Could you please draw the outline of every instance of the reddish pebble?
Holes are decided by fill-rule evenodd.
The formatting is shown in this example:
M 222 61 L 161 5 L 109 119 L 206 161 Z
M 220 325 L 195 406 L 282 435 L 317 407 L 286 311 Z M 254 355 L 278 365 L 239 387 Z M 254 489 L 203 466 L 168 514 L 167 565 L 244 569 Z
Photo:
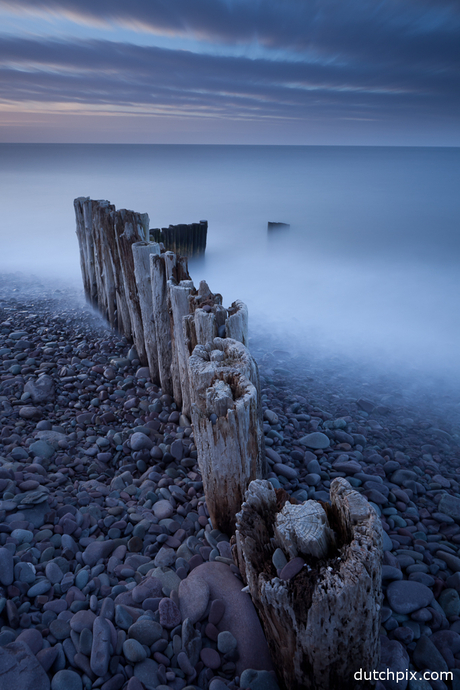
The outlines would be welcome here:
M 159 621 L 162 626 L 168 629 L 172 629 L 181 623 L 181 615 L 179 610 L 175 603 L 169 598 L 166 597 L 160 600 L 159 607 Z
M 289 580 L 299 573 L 305 564 L 305 561 L 300 557 L 295 557 L 284 566 L 279 575 L 280 579 L 285 580 Z
M 222 599 L 216 599 L 212 601 L 209 616 L 209 622 L 215 627 L 220 621 L 225 611 L 225 605 Z
M 219 653 L 215 650 L 211 648 L 203 648 L 200 653 L 200 657 L 203 663 L 212 670 L 216 670 L 220 667 L 221 661 Z
M 217 642 L 219 632 L 215 625 L 211 624 L 213 623 L 209 623 L 206 625 L 205 632 L 206 636 L 210 639 L 216 642 Z

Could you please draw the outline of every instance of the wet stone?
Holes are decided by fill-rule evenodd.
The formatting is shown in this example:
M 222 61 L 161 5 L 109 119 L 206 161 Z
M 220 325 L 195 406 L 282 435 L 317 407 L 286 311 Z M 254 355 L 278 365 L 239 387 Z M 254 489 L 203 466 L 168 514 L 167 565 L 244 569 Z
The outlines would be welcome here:
M 425 607 L 429 605 L 433 598 L 433 593 L 427 586 L 417 582 L 405 580 L 391 582 L 388 586 L 386 594 L 391 607 L 397 614 L 408 614 Z
M 128 632 L 128 636 L 136 640 L 141 644 L 149 647 L 162 637 L 163 632 L 162 627 L 158 622 L 151 620 L 147 620 L 139 620 L 130 626 Z
M 12 584 L 14 577 L 14 566 L 13 555 L 8 549 L 4 548 L 0 548 L 0 583 L 5 586 Z
M 200 653 L 200 658 L 204 665 L 213 670 L 217 670 L 221 664 L 221 659 L 219 653 L 215 650 L 211 648 L 203 648 Z
M 58 641 L 62 641 L 70 636 L 71 628 L 69 622 L 65 620 L 58 619 L 51 622 L 49 626 L 50 632 Z
M 284 566 L 279 575 L 280 579 L 285 580 L 289 580 L 299 573 L 306 563 L 302 557 L 296 557 L 292 559 Z
M 146 659 L 147 655 L 145 650 L 141 643 L 134 639 L 127 639 L 123 644 L 123 653 L 127 660 L 133 663 L 138 663 Z
M 41 634 L 38 630 L 34 628 L 30 628 L 21 632 L 16 639 L 16 642 L 22 642 L 26 643 L 31 650 L 35 655 L 42 649 L 43 643 L 43 638 Z
M 18 690 L 50 690 L 50 681 L 44 669 L 29 648 L 24 642 L 12 642 L 0 648 L 0 688 L 15 688 Z
M 55 674 L 53 676 L 51 683 L 51 690 L 82 690 L 83 684 L 80 675 L 73 671 L 68 669 L 59 671 Z
M 187 578 L 180 583 L 179 588 L 180 611 L 183 621 L 187 618 L 194 624 L 201 619 L 207 608 L 210 595 L 210 591 L 208 583 L 201 578 L 197 578 L 189 579 Z
M 211 604 L 210 611 L 208 619 L 212 625 L 218 625 L 222 618 L 225 612 L 225 602 L 221 599 L 214 599 Z
M 181 620 L 181 614 L 178 608 L 175 603 L 171 599 L 167 598 L 162 598 L 159 604 L 159 612 L 160 624 L 167 629 L 171 629 L 175 627 L 180 624 Z
M 313 432 L 299 439 L 299 443 L 309 448 L 316 449 L 323 449 L 328 448 L 330 444 L 330 440 L 326 435 L 321 432 Z
M 92 630 L 93 626 L 96 616 L 92 611 L 88 610 L 82 610 L 75 613 L 72 617 L 70 621 L 70 625 L 71 629 L 80 634 L 85 628 Z

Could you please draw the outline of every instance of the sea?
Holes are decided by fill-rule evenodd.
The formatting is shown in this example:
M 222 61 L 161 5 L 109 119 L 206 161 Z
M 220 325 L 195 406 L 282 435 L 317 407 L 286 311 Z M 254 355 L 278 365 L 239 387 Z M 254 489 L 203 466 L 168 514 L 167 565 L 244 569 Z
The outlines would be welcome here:
M 204 278 L 213 292 L 222 293 L 224 306 L 240 298 L 249 306 L 251 334 L 313 357 L 334 358 L 401 376 L 411 375 L 420 382 L 434 377 L 460 393 L 460 148 L 311 146 L 95 145 L 1 144 L 0 149 L 0 270 L 71 283 L 81 291 L 79 256 L 72 200 L 79 196 L 110 200 L 116 207 L 149 213 L 151 228 L 207 220 L 209 224 L 206 256 L 190 262 L 190 271 L 196 285 Z M 267 222 L 282 222 L 290 226 L 270 231 Z

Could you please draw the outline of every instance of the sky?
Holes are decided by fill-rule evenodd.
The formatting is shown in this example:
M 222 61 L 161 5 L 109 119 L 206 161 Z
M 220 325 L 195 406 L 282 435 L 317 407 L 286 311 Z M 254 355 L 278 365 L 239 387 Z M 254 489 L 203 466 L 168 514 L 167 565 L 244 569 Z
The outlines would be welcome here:
M 0 0 L 0 143 L 140 143 L 377 145 L 418 146 L 460 146 L 460 0 Z

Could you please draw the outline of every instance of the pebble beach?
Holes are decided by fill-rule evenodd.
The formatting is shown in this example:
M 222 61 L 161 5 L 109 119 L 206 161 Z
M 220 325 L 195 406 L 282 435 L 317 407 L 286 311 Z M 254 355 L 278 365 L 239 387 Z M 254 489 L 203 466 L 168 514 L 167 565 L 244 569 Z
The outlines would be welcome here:
M 131 344 L 111 331 L 74 288 L 54 286 L 19 275 L 0 276 L 0 689 L 14 684 L 20 690 L 33 680 L 34 690 L 172 690 L 279 689 L 258 617 L 232 558 L 229 537 L 214 529 L 209 520 L 190 421 L 150 379 Z M 460 409 L 454 393 L 427 390 L 411 397 L 391 387 L 383 374 L 370 384 L 357 366 L 353 386 L 343 374 L 340 361 L 306 361 L 302 356 L 255 334 L 248 347 L 259 364 L 269 482 L 299 500 L 329 500 L 329 486 L 334 477 L 344 477 L 369 499 L 380 517 L 384 533 L 381 670 L 453 671 L 453 681 L 379 681 L 375 687 L 416 690 L 460 688 Z M 276 550 L 272 559 L 280 579 L 294 579 L 304 565 Z

